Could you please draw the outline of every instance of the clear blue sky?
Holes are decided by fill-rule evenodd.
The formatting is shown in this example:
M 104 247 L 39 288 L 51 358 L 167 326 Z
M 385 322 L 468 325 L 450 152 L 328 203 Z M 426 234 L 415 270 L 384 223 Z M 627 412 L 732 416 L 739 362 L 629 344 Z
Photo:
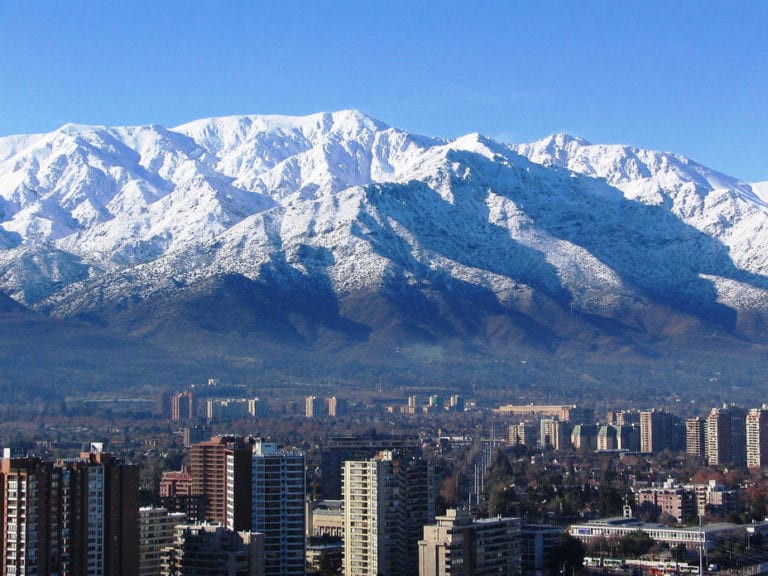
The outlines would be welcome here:
M 430 1 L 207 1 L 203 0 L 49 1 L 0 0 L 0 135 L 50 131 L 67 122 L 114 125 L 158 123 L 170 127 L 196 118 L 243 113 L 303 114 L 355 107 L 389 124 L 422 134 L 450 137 L 476 131 L 506 141 L 531 141 L 556 132 L 567 132 L 597 143 L 621 143 L 681 153 L 716 169 L 749 181 L 768 180 L 768 1 L 711 2 L 705 1 Z

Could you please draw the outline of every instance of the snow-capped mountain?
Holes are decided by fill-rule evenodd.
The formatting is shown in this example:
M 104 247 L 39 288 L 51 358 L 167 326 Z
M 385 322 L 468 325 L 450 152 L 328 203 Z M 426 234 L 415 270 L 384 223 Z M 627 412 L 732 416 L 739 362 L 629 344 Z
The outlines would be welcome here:
M 695 324 L 755 335 L 768 314 L 768 187 L 721 175 L 681 156 L 620 146 L 595 145 L 560 134 L 531 144 L 504 145 L 474 133 L 451 141 L 417 136 L 387 126 L 354 110 L 302 117 L 246 116 L 205 119 L 169 129 L 157 125 L 119 128 L 67 125 L 52 133 L 0 138 L 0 291 L 31 310 L 57 317 L 79 317 L 148 334 L 179 318 L 205 330 L 292 335 L 305 343 L 331 332 L 355 340 L 433 339 L 443 333 L 485 342 L 533 338 L 550 341 L 591 333 L 627 330 L 662 335 Z

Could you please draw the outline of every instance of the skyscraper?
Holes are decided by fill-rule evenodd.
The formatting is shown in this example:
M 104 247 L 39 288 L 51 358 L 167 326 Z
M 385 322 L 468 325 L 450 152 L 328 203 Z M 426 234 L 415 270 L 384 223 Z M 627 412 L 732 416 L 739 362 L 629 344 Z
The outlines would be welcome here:
M 660 452 L 665 449 L 676 450 L 681 448 L 683 431 L 678 418 L 672 414 L 662 410 L 640 411 L 640 451 L 647 454 Z
M 251 531 L 264 533 L 265 570 L 267 574 L 276 576 L 305 575 L 305 456 L 298 452 L 278 451 L 276 443 L 256 439 L 253 445 L 252 461 L 251 518 Z
M 0 475 L 3 497 L 1 572 L 6 575 L 25 574 L 62 574 L 98 576 L 134 576 L 138 574 L 139 543 L 138 526 L 138 466 L 121 463 L 109 454 L 93 451 L 71 460 L 43 461 L 37 458 L 3 458 Z
M 362 460 L 374 457 L 379 452 L 387 450 L 397 450 L 400 455 L 421 456 L 421 447 L 417 437 L 397 437 L 373 435 L 369 436 L 357 436 L 335 437 L 329 438 L 322 452 L 322 489 L 323 497 L 327 499 L 342 499 L 342 475 L 343 463 L 348 460 Z
M 399 455 L 386 450 L 373 459 L 345 461 L 343 471 L 344 526 L 344 576 L 395 576 L 416 574 L 418 570 L 418 543 L 423 525 L 434 521 L 434 473 L 430 465 L 423 460 Z
M 229 526 L 233 530 L 246 530 L 250 521 L 250 459 L 252 439 L 235 436 L 219 436 L 210 440 L 192 445 L 190 449 L 190 475 L 192 496 L 205 496 L 205 520 Z M 232 493 L 233 500 L 229 502 L 227 498 L 228 486 L 228 473 L 238 478 Z M 228 457 L 231 465 L 228 471 Z M 228 510 L 232 517 L 228 519 Z
M 161 576 L 163 550 L 173 545 L 174 539 L 174 529 L 176 525 L 186 523 L 186 515 L 180 512 L 170 513 L 164 508 L 141 507 L 139 511 L 139 547 L 140 551 L 139 570 L 139 576 Z
M 175 421 L 185 420 L 189 420 L 194 418 L 196 414 L 196 408 L 195 397 L 191 391 L 186 391 L 172 395 L 171 402 L 171 419 Z
M 705 425 L 704 420 L 700 417 L 692 417 L 686 419 L 686 453 L 693 456 L 702 457 L 705 455 Z
M 305 398 L 305 415 L 309 418 L 326 416 L 327 412 L 325 399 L 313 396 L 309 396 Z
M 709 465 L 721 465 L 728 464 L 741 465 L 746 464 L 746 411 L 733 405 L 723 405 L 723 408 L 713 408 L 706 420 L 705 436 L 706 456 Z

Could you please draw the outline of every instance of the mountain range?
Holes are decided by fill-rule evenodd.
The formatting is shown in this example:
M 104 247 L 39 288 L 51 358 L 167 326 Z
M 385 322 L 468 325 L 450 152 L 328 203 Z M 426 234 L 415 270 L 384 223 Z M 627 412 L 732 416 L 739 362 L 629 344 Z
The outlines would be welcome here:
M 596 145 L 561 133 L 529 144 L 504 144 L 475 133 L 451 140 L 412 135 L 354 110 L 304 116 L 235 116 L 199 120 L 170 129 L 157 125 L 125 127 L 66 125 L 51 133 L 0 137 L 0 306 L 7 347 L 57 347 L 72 338 L 72 355 L 88 355 L 75 333 L 101 334 L 117 342 L 112 349 L 152 349 L 158 358 L 186 358 L 190 365 L 253 366 L 280 353 L 320 352 L 330 358 L 383 359 L 399 355 L 475 354 L 491 358 L 532 350 L 561 357 L 654 356 L 673 346 L 721 346 L 763 352 L 768 305 L 768 185 L 747 183 L 705 167 L 683 156 L 620 145 Z M 24 373 L 9 348 L 0 365 L 15 365 L 14 378 Z M 30 324 L 49 326 L 22 338 Z

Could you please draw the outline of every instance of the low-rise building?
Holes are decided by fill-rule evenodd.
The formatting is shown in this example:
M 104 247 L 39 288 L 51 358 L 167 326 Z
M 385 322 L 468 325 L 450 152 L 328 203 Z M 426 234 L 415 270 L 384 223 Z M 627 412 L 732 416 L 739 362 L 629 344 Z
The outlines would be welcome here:
M 587 544 L 603 539 L 621 538 L 639 531 L 646 533 L 649 537 L 659 543 L 664 543 L 673 547 L 683 544 L 688 551 L 697 551 L 702 545 L 705 551 L 712 551 L 720 542 L 744 537 L 744 526 L 728 523 L 716 523 L 693 527 L 669 526 L 657 523 L 647 523 L 637 518 L 629 517 L 615 517 L 589 521 L 589 522 L 571 525 L 568 529 L 569 534 Z

